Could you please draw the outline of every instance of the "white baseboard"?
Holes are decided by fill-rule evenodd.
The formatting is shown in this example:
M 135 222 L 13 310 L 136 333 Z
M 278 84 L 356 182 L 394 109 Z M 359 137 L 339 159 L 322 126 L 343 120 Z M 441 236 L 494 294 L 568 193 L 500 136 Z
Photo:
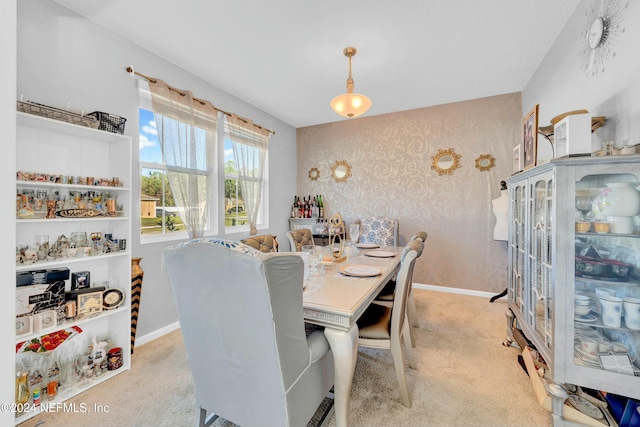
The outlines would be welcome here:
M 136 347 L 143 345 L 147 343 L 163 336 L 180 328 L 180 323 L 177 321 L 173 323 L 159 329 L 153 331 L 140 337 L 136 337 L 135 344 Z
M 498 294 L 489 292 L 465 289 L 440 286 L 423 284 L 413 283 L 413 289 L 421 289 L 441 292 L 445 292 L 486 298 L 490 298 Z

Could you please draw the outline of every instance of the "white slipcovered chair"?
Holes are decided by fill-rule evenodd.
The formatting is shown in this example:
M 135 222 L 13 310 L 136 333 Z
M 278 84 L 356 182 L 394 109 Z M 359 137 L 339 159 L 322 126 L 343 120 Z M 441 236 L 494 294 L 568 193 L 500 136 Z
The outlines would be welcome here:
M 209 425 L 219 416 L 243 427 L 258 426 L 305 426 L 333 385 L 334 377 L 333 357 L 328 343 L 321 330 L 305 336 L 302 302 L 303 292 L 303 259 L 293 253 L 263 253 L 239 242 L 202 238 L 165 248 L 162 254 L 174 296 L 186 349 L 195 385 L 196 407 L 200 409 L 199 426 Z
M 423 249 L 424 243 L 420 240 L 411 240 L 407 246 L 407 250 L 403 252 L 399 270 L 396 281 L 396 292 L 392 307 L 373 304 L 369 306 L 357 321 L 359 332 L 358 346 L 363 347 L 390 349 L 393 357 L 402 403 L 407 407 L 411 407 L 411 400 L 408 392 L 404 370 L 403 351 L 403 342 L 410 368 L 416 368 L 412 346 L 406 342 L 409 338 L 410 328 L 406 313 L 407 302 L 413 268 L 418 255 Z

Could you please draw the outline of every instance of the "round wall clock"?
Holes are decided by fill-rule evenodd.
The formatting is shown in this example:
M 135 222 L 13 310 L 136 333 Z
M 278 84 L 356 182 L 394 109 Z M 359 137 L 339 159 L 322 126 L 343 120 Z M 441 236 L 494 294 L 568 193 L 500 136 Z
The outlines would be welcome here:
M 614 46 L 617 41 L 617 37 L 625 31 L 621 26 L 623 12 L 628 6 L 628 2 L 621 6 L 619 0 L 595 0 L 586 12 L 584 28 L 581 34 L 581 47 L 578 53 L 580 61 L 580 69 L 584 72 L 586 76 L 592 76 L 605 71 L 605 63 L 611 58 L 615 56 Z

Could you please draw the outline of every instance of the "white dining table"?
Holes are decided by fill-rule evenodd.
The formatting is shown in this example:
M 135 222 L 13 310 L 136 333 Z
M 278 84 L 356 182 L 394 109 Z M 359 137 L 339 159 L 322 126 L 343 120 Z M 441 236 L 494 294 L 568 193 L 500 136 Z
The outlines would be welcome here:
M 331 348 L 334 359 L 334 398 L 336 422 L 337 427 L 347 427 L 349 398 L 357 358 L 358 328 L 356 322 L 389 280 L 395 276 L 403 247 L 382 247 L 374 249 L 359 249 L 359 254 L 351 256 L 329 268 L 325 268 L 325 274 L 321 276 L 309 276 L 303 298 L 304 321 L 325 327 L 324 332 Z M 372 277 L 353 277 L 342 274 L 340 270 L 353 265 L 362 265 L 376 267 L 380 270 L 380 274 Z M 373 257 L 366 254 L 375 251 L 393 252 L 394 256 L 386 257 Z

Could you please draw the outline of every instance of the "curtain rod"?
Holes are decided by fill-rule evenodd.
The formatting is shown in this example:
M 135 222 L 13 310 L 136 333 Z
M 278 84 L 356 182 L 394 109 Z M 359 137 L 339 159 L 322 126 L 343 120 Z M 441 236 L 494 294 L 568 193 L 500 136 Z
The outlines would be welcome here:
M 133 66 L 128 66 L 125 70 L 128 74 L 132 75 L 136 75 L 143 78 L 152 83 L 156 83 L 157 79 L 147 76 L 134 70 Z M 231 116 L 235 114 L 220 109 L 214 106 L 212 106 L 215 110 L 220 112 L 228 116 Z M 265 130 L 274 135 L 276 132 L 259 125 L 253 123 L 253 126 Z M 170 86 L 168 86 L 170 90 L 174 91 L 184 97 L 186 94 Z M 199 98 L 193 97 L 193 99 L 203 105 L 207 103 Z M 249 121 L 241 117 L 236 115 L 238 118 L 246 123 L 249 123 Z

